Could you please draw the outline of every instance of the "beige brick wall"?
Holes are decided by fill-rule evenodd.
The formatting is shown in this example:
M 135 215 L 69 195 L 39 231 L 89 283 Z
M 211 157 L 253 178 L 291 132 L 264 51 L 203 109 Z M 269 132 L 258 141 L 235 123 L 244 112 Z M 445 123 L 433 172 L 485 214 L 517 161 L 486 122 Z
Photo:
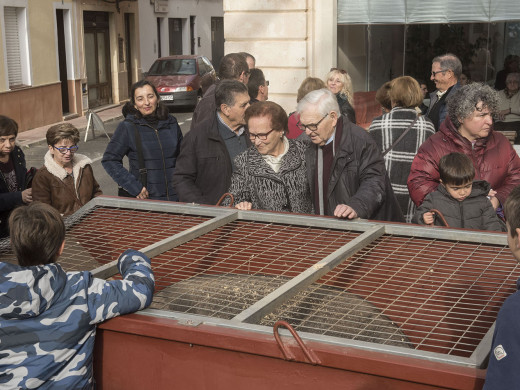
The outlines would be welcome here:
M 279 103 L 289 112 L 294 111 L 296 104 L 296 93 L 301 83 L 307 76 L 324 77 L 331 66 L 336 66 L 337 48 L 336 0 L 299 0 L 283 1 L 223 0 L 224 18 L 225 53 L 245 51 L 254 55 L 257 61 L 256 66 L 262 69 L 270 82 L 269 93 L 269 100 Z

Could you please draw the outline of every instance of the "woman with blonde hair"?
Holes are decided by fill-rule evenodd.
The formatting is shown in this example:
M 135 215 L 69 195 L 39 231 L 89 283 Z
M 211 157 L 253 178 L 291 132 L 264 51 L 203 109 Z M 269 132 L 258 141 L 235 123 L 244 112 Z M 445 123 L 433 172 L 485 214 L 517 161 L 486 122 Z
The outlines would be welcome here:
M 389 85 L 388 94 L 391 103 L 392 109 L 381 117 L 375 118 L 370 127 L 369 132 L 375 140 L 384 157 L 385 165 L 392 187 L 405 218 L 406 222 L 410 223 L 415 211 L 415 205 L 411 200 L 408 190 L 407 181 L 415 154 L 420 146 L 427 138 L 435 133 L 434 125 L 426 116 L 419 116 L 416 109 L 423 101 L 423 95 L 419 83 L 413 78 L 409 76 L 403 76 L 392 80 Z
M 351 78 L 345 70 L 337 68 L 331 68 L 330 72 L 326 76 L 324 81 L 327 87 L 337 98 L 341 114 L 346 116 L 352 123 L 356 124 L 356 119 L 355 112 L 353 107 L 354 101 L 353 87 Z

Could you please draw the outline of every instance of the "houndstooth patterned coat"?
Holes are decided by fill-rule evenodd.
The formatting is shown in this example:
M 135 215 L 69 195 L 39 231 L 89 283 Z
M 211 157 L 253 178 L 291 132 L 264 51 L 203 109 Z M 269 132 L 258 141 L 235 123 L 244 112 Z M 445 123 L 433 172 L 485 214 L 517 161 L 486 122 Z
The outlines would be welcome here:
M 407 222 L 411 222 L 413 216 L 415 211 L 415 205 L 410 198 L 408 190 L 407 181 L 413 160 L 420 146 L 427 138 L 436 132 L 432 123 L 428 118 L 421 116 L 402 140 L 391 150 L 384 157 L 385 165 L 395 195 Z M 375 119 L 370 126 L 369 131 L 379 147 L 382 153 L 392 145 L 395 140 L 404 132 L 417 116 L 415 109 L 407 109 L 396 107 L 388 113 Z
M 282 159 L 282 163 L 279 172 L 275 173 L 272 169 L 264 160 L 254 146 L 253 146 L 235 158 L 235 169 L 229 191 L 234 196 L 235 204 L 246 201 L 252 203 L 252 208 L 273 211 L 283 211 L 299 213 L 313 214 L 314 211 L 306 174 L 305 151 L 308 145 L 301 141 L 289 139 L 289 149 Z

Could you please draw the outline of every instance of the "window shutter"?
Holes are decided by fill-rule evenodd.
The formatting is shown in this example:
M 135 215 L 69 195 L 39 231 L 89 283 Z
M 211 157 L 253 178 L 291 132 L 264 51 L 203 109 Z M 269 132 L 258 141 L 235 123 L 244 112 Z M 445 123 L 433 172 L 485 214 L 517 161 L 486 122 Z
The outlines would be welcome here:
M 9 87 L 22 85 L 22 70 L 21 63 L 20 46 L 18 22 L 16 8 L 14 7 L 5 7 L 4 9 L 6 49 Z

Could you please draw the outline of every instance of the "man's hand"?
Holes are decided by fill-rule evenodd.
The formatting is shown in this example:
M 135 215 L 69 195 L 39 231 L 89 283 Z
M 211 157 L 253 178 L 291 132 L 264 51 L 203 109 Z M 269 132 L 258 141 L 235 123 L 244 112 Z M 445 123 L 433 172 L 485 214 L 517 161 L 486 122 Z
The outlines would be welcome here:
M 427 212 L 423 214 L 423 220 L 425 224 L 429 225 L 434 223 L 434 213 L 430 212 Z
M 147 199 L 149 196 L 149 194 L 146 188 L 144 186 L 141 191 L 137 196 L 138 199 Z
M 236 208 L 240 210 L 251 210 L 252 208 L 252 203 L 248 202 L 241 202 L 237 204 L 236 203 L 235 208 Z
M 22 199 L 23 203 L 28 204 L 32 202 L 32 188 L 30 188 L 23 191 L 22 192 Z
M 354 219 L 358 217 L 357 213 L 354 209 L 347 205 L 343 204 L 339 204 L 335 209 L 334 214 L 335 217 L 341 218 Z

